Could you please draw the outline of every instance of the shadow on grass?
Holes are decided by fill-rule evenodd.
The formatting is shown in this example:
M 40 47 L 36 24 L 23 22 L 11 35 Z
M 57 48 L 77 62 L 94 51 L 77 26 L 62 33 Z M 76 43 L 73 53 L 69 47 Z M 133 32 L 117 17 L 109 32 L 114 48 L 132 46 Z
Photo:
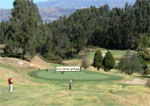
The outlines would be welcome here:
M 141 75 L 143 76 L 138 76 L 136 77 L 143 78 L 150 78 L 150 76 L 147 76 L 143 75 L 145 76 Z

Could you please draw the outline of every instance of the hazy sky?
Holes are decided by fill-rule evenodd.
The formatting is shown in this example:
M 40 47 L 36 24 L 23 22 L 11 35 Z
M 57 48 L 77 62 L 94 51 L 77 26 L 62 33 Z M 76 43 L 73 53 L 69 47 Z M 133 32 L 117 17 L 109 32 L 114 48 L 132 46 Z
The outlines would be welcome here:
M 0 8 L 9 9 L 13 7 L 13 1 L 15 0 L 0 0 Z M 39 2 L 46 1 L 48 0 L 32 0 L 35 2 Z

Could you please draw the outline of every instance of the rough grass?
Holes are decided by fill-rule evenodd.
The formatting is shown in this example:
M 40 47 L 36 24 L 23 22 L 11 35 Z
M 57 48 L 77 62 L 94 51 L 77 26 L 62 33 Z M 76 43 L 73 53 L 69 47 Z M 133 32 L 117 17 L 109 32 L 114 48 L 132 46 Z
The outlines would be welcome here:
M 0 64 L 9 65 L 11 66 L 9 67 L 13 66 L 14 67 L 28 69 L 39 69 L 40 68 L 41 69 L 52 68 L 50 64 L 47 63 L 37 56 L 35 56 L 31 61 L 31 62 L 19 59 L 20 58 L 12 58 L 4 57 L 0 57 Z M 17 64 L 20 62 L 24 63 L 21 65 Z M 35 66 L 32 67 L 29 65 L 33 64 Z
M 0 100 L 1 106 L 52 106 L 92 106 L 90 105 L 97 106 L 149 106 L 150 102 L 148 101 L 150 98 L 150 93 L 149 89 L 142 87 L 144 86 L 126 85 L 121 83 L 117 81 L 99 82 L 98 81 L 94 82 L 87 82 L 83 81 L 79 82 L 73 82 L 73 89 L 71 92 L 68 88 L 68 84 L 67 82 L 51 81 L 50 80 L 49 84 L 45 84 L 44 82 L 35 84 L 15 84 L 13 93 L 9 94 L 7 88 L 8 90 L 7 84 L 3 83 L 0 83 Z M 142 99 L 142 101 L 139 100 Z
M 15 67 L 8 64 L 1 64 L 0 62 L 0 67 L 7 68 L 5 69 L 12 70 L 18 72 L 19 70 L 19 69 Z

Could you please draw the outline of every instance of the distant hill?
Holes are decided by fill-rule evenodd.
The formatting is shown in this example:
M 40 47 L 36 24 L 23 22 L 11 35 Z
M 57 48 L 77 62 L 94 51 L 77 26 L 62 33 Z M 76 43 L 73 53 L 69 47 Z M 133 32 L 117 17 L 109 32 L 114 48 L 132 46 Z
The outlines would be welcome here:
M 7 21 L 11 13 L 11 10 L 9 9 L 0 9 L 0 21 Z
M 75 9 L 68 9 L 60 8 L 52 7 L 54 8 L 48 7 L 39 7 L 39 11 L 41 15 L 43 21 L 47 22 L 51 22 L 57 19 L 61 16 L 65 16 L 63 15 L 68 16 L 70 15 L 70 14 L 75 12 L 77 10 Z M 11 15 L 11 9 L 0 9 L 0 21 L 8 21 L 8 20 Z
M 94 6 L 98 7 L 106 4 L 109 4 L 110 8 L 119 7 L 119 8 L 123 8 L 126 2 L 127 2 L 132 5 L 134 4 L 136 0 L 49 0 L 45 2 L 41 2 L 37 3 L 38 7 L 52 7 L 67 8 L 77 8 L 75 9 L 82 8 L 89 8 L 90 6 Z
M 135 0 L 49 0 L 45 2 L 41 2 L 37 3 L 37 5 L 43 21 L 47 22 L 51 22 L 57 19 L 61 16 L 68 16 L 76 11 L 76 9 L 89 8 L 90 6 L 94 6 L 99 7 L 105 4 L 109 4 L 110 8 L 119 7 L 119 8 L 123 8 L 126 2 L 127 2 L 132 5 L 135 3 Z M 9 9 L 0 9 L 0 21 L 7 21 L 9 17 L 11 14 L 11 10 Z
M 43 21 L 47 22 L 51 22 L 57 19 L 61 16 L 69 16 L 70 14 L 75 12 L 77 10 L 75 9 L 68 9 L 60 8 L 52 7 L 54 8 L 48 7 L 39 7 L 39 11 L 41 15 Z

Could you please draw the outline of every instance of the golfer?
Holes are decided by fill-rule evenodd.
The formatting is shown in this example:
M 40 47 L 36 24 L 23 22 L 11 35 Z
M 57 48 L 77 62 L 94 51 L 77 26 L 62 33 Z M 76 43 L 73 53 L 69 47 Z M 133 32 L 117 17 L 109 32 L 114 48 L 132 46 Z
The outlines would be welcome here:
M 11 74 L 8 79 L 9 89 L 10 94 L 11 93 L 13 89 L 13 76 Z
M 72 90 L 72 80 L 70 80 L 69 85 L 69 89 Z

